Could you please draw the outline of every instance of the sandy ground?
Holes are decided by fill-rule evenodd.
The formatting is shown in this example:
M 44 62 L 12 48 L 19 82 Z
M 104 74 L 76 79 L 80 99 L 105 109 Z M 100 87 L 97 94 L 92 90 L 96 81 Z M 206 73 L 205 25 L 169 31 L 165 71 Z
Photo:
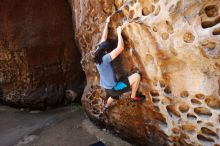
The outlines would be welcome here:
M 130 146 L 130 144 L 124 141 L 119 138 L 114 136 L 104 129 L 100 129 L 98 128 L 88 120 L 83 112 L 81 107 L 77 105 L 73 105 L 56 109 L 50 110 L 45 112 L 41 111 L 26 111 L 22 109 L 18 110 L 7 106 L 0 105 L 0 146 L 88 146 L 100 140 L 108 146 Z

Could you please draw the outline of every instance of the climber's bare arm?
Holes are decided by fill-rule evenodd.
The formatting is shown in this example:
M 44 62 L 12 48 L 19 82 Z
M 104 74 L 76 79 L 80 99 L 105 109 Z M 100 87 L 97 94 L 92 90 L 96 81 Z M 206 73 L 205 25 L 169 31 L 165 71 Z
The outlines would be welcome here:
M 124 44 L 123 39 L 121 33 L 122 30 L 120 26 L 117 28 L 118 37 L 118 41 L 117 48 L 115 48 L 112 52 L 111 50 L 110 55 L 113 61 L 124 49 Z
M 108 25 L 110 21 L 110 16 L 109 16 L 106 21 L 107 21 L 104 28 L 102 36 L 100 43 L 106 41 L 107 40 L 108 32 Z

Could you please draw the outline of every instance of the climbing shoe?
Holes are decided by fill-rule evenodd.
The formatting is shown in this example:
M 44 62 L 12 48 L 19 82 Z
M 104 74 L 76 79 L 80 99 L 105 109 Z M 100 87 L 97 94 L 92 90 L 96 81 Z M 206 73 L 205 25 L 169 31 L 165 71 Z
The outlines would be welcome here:
M 146 96 L 138 96 L 134 98 L 130 98 L 130 101 L 133 102 L 140 102 L 144 101 L 145 97 Z

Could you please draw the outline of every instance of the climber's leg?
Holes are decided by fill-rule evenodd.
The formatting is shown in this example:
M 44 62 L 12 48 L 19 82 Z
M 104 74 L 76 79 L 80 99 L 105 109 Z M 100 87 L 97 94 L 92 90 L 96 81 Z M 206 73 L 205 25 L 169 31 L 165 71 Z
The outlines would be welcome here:
M 141 78 L 141 77 L 139 73 L 135 73 L 131 75 L 128 77 L 128 79 L 130 83 L 131 89 L 132 87 L 131 92 L 131 99 L 134 101 L 138 101 L 143 100 L 143 97 L 138 97 L 137 98 L 136 93 L 138 89 Z
M 113 101 L 118 100 L 119 100 L 120 96 L 124 93 L 130 91 L 130 84 L 127 76 L 120 78 L 117 84 L 111 89 L 105 89 L 106 92 L 109 97 L 105 106 L 105 108 L 107 108 L 111 105 Z
M 109 97 L 105 106 L 107 108 L 116 100 L 111 97 Z
M 104 112 L 110 107 L 115 100 L 118 100 L 120 95 L 112 89 L 105 89 L 105 90 L 107 94 L 108 97 L 109 95 L 109 97 L 106 104 L 104 108 Z
M 131 89 L 132 87 L 131 93 L 132 91 L 131 95 L 131 98 L 135 98 L 136 94 L 140 81 L 141 77 L 140 78 L 140 74 L 136 73 L 133 74 L 128 77 L 128 79 L 130 83 Z

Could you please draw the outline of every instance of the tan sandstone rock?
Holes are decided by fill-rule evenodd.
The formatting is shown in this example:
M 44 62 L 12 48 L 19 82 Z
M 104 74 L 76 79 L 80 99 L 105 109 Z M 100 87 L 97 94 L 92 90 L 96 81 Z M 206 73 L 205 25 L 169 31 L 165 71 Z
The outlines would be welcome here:
M 82 100 L 84 109 L 89 117 L 97 123 L 111 128 L 122 137 L 140 145 L 203 145 L 217 145 L 220 143 L 218 130 L 219 120 L 219 113 L 218 109 L 219 105 L 220 83 L 220 40 L 219 36 L 220 32 L 220 0 L 98 0 L 69 0 L 72 6 L 75 21 L 76 39 L 83 55 L 82 62 L 87 78 L 87 85 Z M 125 44 L 125 50 L 114 63 L 117 76 L 121 76 L 130 72 L 136 68 L 140 70 L 142 77 L 141 85 L 139 90 L 146 96 L 146 101 L 142 103 L 129 103 L 129 93 L 124 95 L 120 101 L 117 101 L 107 114 L 103 115 L 101 111 L 107 99 L 105 93 L 99 86 L 99 76 L 92 59 L 92 55 L 100 38 L 105 22 L 106 17 L 112 15 L 109 31 L 109 38 L 116 44 L 116 26 L 122 25 Z M 122 9 L 122 13 L 116 14 L 112 14 L 118 9 Z M 216 98 L 210 98 L 211 95 Z

